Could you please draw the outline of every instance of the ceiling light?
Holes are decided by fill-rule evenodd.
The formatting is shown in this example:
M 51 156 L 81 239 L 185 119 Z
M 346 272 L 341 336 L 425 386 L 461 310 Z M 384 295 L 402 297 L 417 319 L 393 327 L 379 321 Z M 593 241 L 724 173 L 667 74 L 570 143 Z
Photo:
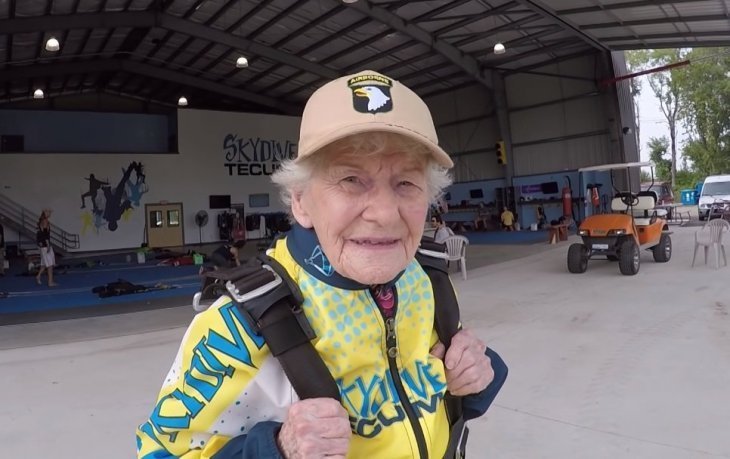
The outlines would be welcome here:
M 44 94 L 43 90 L 39 88 L 34 91 L 33 96 L 34 99 L 42 99 L 44 98 Z
M 342 0 L 343 3 L 350 4 L 356 3 L 359 0 Z
M 237 58 L 236 63 L 236 67 L 239 68 L 247 68 L 249 64 L 247 58 L 243 56 L 241 56 Z
M 60 47 L 59 41 L 54 37 L 50 37 L 47 41 L 45 45 L 45 49 L 50 52 L 55 52 L 59 51 Z
M 503 54 L 506 52 L 506 49 L 504 45 L 500 42 L 499 42 L 494 45 L 494 49 L 493 50 L 496 55 Z
M 186 97 L 183 96 L 179 98 L 178 103 L 179 106 L 186 106 L 188 105 L 188 101 Z

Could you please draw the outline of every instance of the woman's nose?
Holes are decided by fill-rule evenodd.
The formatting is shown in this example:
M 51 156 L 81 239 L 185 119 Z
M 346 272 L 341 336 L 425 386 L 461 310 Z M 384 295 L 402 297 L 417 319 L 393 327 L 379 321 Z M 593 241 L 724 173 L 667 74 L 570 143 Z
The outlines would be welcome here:
M 387 224 L 399 218 L 399 204 L 398 197 L 394 191 L 389 187 L 375 187 L 367 196 L 366 208 L 363 213 L 363 217 L 368 220 L 376 221 L 382 224 Z

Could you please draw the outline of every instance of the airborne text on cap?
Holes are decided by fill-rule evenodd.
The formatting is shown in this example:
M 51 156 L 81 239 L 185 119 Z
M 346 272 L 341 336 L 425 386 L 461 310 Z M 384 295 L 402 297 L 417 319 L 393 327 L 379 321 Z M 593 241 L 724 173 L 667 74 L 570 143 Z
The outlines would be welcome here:
M 367 75 L 362 75 L 356 76 L 352 78 L 348 81 L 348 86 L 351 86 L 357 83 L 368 81 L 376 81 L 387 85 L 392 87 L 392 80 L 389 79 L 380 75 L 369 74 Z

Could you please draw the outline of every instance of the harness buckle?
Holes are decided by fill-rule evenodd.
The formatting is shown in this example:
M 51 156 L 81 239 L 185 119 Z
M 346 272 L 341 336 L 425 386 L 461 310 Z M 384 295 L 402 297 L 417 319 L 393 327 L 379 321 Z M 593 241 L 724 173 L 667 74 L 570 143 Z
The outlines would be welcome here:
M 282 284 L 283 281 L 276 271 L 266 264 L 262 264 L 262 268 L 269 271 L 273 275 L 274 279 L 267 283 L 243 294 L 240 291 L 232 281 L 228 280 L 225 285 L 232 298 L 237 302 L 242 304 L 259 297 L 273 290 L 277 287 Z

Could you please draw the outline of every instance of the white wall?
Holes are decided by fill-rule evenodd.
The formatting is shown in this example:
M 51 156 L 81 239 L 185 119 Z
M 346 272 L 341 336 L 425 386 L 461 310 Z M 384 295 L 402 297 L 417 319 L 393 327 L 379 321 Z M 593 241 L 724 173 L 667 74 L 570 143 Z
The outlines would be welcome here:
M 249 165 L 243 155 L 231 157 L 232 149 L 224 149 L 224 138 L 230 134 L 244 141 L 244 154 L 253 159 L 255 147 L 259 155 L 275 144 L 295 153 L 300 119 L 295 117 L 189 110 L 180 110 L 178 116 L 179 142 L 180 153 L 168 155 L 130 154 L 21 154 L 0 156 L 0 193 L 35 212 L 50 206 L 54 211 L 51 223 L 69 232 L 80 234 L 81 251 L 137 247 L 143 242 L 145 219 L 143 205 L 162 201 L 183 202 L 185 243 L 197 243 L 199 238 L 193 215 L 200 209 L 208 210 L 211 220 L 203 229 L 202 242 L 219 240 L 214 217 L 221 211 L 208 209 L 208 196 L 212 194 L 230 194 L 234 203 L 245 203 L 247 212 L 264 212 L 281 210 L 275 190 L 267 175 L 238 175 L 238 164 Z M 87 209 L 81 210 L 81 194 L 89 190 L 87 178 L 92 172 L 98 179 L 109 180 L 110 185 L 117 186 L 123 171 L 132 161 L 142 161 L 149 191 L 142 196 L 140 205 L 119 221 L 118 229 L 112 232 L 105 225 L 97 229 L 89 222 L 92 218 L 91 205 L 87 197 Z M 270 192 L 270 208 L 248 209 L 248 194 Z M 269 159 L 252 167 L 255 173 L 265 168 L 267 172 L 272 170 L 274 162 Z M 224 164 L 235 164 L 231 169 Z M 134 172 L 130 181 L 136 181 Z

